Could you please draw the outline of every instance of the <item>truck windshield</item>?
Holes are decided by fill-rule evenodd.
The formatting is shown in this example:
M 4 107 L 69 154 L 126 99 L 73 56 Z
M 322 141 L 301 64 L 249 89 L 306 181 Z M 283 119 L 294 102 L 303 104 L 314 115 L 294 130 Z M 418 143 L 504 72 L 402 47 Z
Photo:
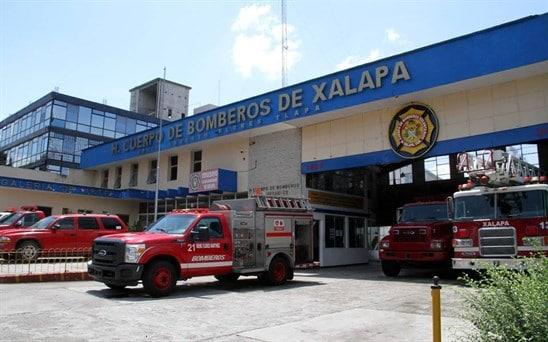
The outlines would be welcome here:
M 167 215 L 151 225 L 147 230 L 149 232 L 158 232 L 172 234 L 183 234 L 194 221 L 197 217 L 194 215 Z
M 5 225 L 10 225 L 17 221 L 22 215 L 17 213 L 13 213 L 3 218 L 0 222 L 0 224 Z
M 53 216 L 49 216 L 37 222 L 29 228 L 34 229 L 44 229 L 48 228 L 51 223 L 57 218 Z
M 530 191 L 510 192 L 497 194 L 497 218 L 528 217 L 537 217 L 545 215 L 546 207 L 546 200 L 545 202 L 543 191 L 539 190 Z
M 415 205 L 404 207 L 402 213 L 400 217 L 400 222 L 432 221 L 444 221 L 448 220 L 448 213 L 446 204 L 426 204 L 424 205 Z
M 457 197 L 454 199 L 455 215 L 455 220 L 474 219 L 489 219 L 494 218 L 495 212 L 495 197 L 492 193 L 487 195 L 476 195 L 461 197 Z

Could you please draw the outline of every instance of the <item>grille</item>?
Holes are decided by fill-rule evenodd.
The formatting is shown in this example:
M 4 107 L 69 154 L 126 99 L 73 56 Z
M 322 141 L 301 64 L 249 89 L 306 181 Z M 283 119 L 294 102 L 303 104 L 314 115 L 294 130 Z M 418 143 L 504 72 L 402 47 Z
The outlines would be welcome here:
M 483 256 L 497 256 L 508 257 L 515 256 L 517 252 L 515 227 L 498 227 L 496 228 L 481 228 L 478 233 L 479 239 L 480 254 Z
M 103 265 L 110 265 L 115 266 L 123 262 L 124 254 L 124 243 L 116 241 L 95 241 L 93 245 L 92 258 L 94 264 Z
M 426 228 L 399 228 L 394 231 L 395 235 L 394 236 L 394 241 L 399 242 L 426 242 Z

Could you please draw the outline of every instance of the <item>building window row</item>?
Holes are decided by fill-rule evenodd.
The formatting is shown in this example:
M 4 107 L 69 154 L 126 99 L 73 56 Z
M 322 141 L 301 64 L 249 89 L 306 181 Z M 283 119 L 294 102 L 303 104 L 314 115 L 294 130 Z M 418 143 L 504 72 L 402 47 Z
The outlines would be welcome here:
M 101 143 L 100 141 L 58 133 L 50 132 L 49 139 L 48 158 L 65 162 L 75 163 L 79 164 L 82 151 L 83 150 L 89 147 L 97 145 Z
M 349 217 L 334 215 L 325 215 L 325 248 L 365 248 L 366 238 L 366 228 L 365 219 L 357 217 Z
M 44 134 L 37 137 L 13 147 L 5 152 L 6 156 L 6 164 L 15 167 L 19 167 L 27 165 L 41 160 L 45 158 L 47 154 L 48 134 Z
M 52 103 L 51 101 L 46 104 L 28 113 L 11 123 L 1 128 L 0 129 L 0 148 L 14 142 L 39 130 L 49 125 L 52 107 Z

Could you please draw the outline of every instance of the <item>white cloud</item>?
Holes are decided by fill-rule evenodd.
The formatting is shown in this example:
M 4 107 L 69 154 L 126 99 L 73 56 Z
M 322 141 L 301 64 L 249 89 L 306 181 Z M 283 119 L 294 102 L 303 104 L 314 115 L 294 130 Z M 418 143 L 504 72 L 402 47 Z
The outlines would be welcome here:
M 388 28 L 390 29 L 386 29 L 386 38 L 391 42 L 395 42 L 399 40 L 401 36 L 399 36 L 401 35 L 392 28 Z
M 275 80 L 281 78 L 281 40 L 282 26 L 280 21 L 277 16 L 273 13 L 270 5 L 256 5 L 254 4 L 241 8 L 238 16 L 231 26 L 231 30 L 236 33 L 232 50 L 232 58 L 238 72 L 245 78 L 251 77 L 255 70 L 265 75 L 268 79 Z M 287 25 L 288 45 L 286 69 L 289 70 L 300 60 L 301 54 L 299 50 L 300 43 L 297 38 L 295 32 L 295 28 L 291 25 Z
M 346 58 L 340 63 L 336 65 L 336 71 L 347 69 L 358 65 L 374 61 L 380 58 L 381 54 L 380 50 L 378 49 L 371 49 L 367 57 L 355 56 L 350 56 Z

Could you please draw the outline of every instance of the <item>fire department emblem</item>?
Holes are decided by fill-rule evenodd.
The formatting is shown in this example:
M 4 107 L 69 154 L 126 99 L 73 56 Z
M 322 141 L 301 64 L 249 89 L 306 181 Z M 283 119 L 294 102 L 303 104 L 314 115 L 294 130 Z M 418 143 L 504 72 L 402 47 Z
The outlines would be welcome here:
M 436 141 L 438 134 L 438 123 L 437 118 L 433 110 L 425 105 L 413 103 L 405 106 L 392 118 L 389 129 L 389 139 L 393 151 L 401 157 L 410 159 L 420 157 L 430 150 Z
M 191 175 L 190 184 L 191 190 L 195 190 L 194 191 L 198 190 L 201 186 L 201 178 L 199 174 L 193 174 Z

